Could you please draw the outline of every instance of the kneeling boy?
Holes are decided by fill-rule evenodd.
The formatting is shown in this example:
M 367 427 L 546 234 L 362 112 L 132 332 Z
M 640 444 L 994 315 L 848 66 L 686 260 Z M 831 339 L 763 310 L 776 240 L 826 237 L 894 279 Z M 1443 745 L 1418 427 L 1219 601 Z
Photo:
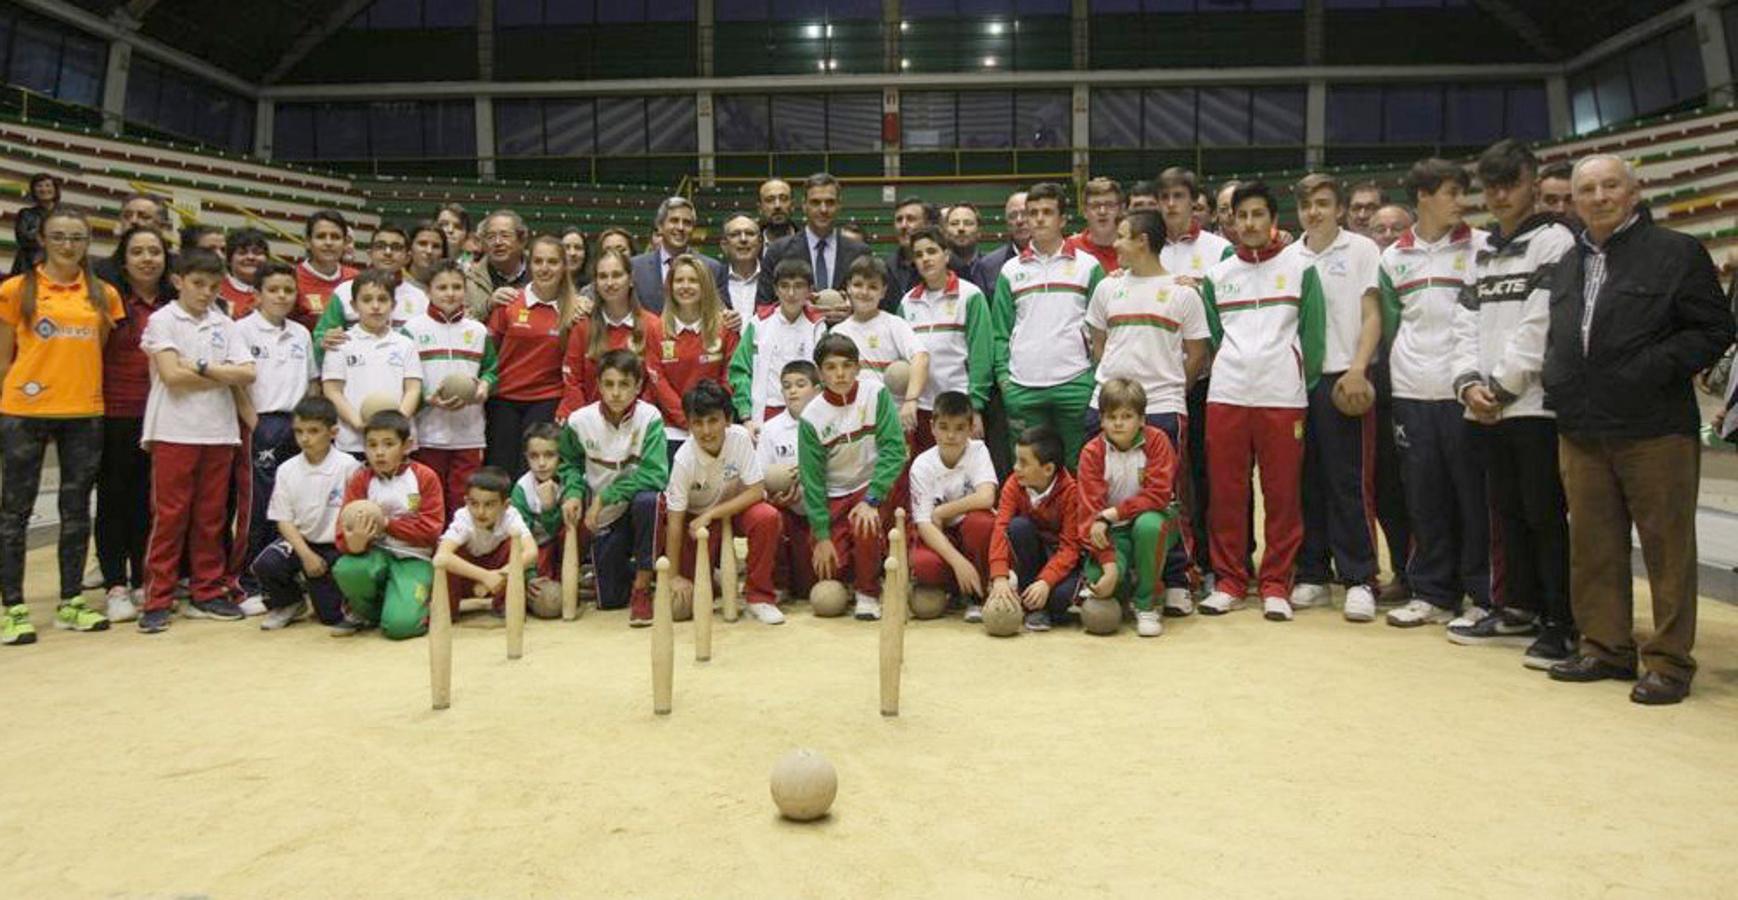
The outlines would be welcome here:
M 304 592 L 312 601 L 317 618 L 325 625 L 336 625 L 343 620 L 342 596 L 330 575 L 330 567 L 341 555 L 335 544 L 338 519 L 347 483 L 363 465 L 348 454 L 331 450 L 338 433 L 338 413 L 330 400 L 321 396 L 307 396 L 293 410 L 292 433 L 301 453 L 283 462 L 277 469 L 265 517 L 275 523 L 279 538 L 262 549 L 251 565 L 268 609 L 259 627 L 276 631 L 303 617 L 307 608 Z
M 562 485 L 558 474 L 560 426 L 550 422 L 536 422 L 525 428 L 524 442 L 527 471 L 513 486 L 509 501 L 530 529 L 538 548 L 536 560 L 537 575 L 559 582 L 565 534 L 561 514 Z
M 922 585 L 942 586 L 967 597 L 966 622 L 981 622 L 991 535 L 993 529 L 997 482 L 991 457 L 983 441 L 971 439 L 974 412 L 968 395 L 951 390 L 936 397 L 931 420 L 934 445 L 914 459 L 909 471 L 912 523 L 919 540 L 910 547 L 910 563 L 913 582 Z
M 1018 436 L 1013 472 L 1001 489 L 989 550 L 990 598 L 1015 596 L 1028 613 L 1025 626 L 1029 631 L 1047 631 L 1074 603 L 1079 591 L 1079 563 L 1081 556 L 1080 505 L 1076 481 L 1062 465 L 1062 440 L 1047 426 L 1033 426 Z
M 402 639 L 419 636 L 427 629 L 427 604 L 433 580 L 432 556 L 445 519 L 443 491 L 432 469 L 409 459 L 410 419 L 400 411 L 390 410 L 376 413 L 365 423 L 362 436 L 368 465 L 354 473 L 345 488 L 343 504 L 365 499 L 378 503 L 385 518 L 365 525 L 359 538 L 339 529 L 336 546 L 345 554 L 330 567 L 346 603 L 345 619 L 333 630 L 336 636 L 347 636 L 378 624 L 387 638 Z
M 1169 439 L 1161 429 L 1145 424 L 1146 396 L 1140 383 L 1120 377 L 1104 383 L 1099 397 L 1103 431 L 1084 446 L 1079 463 L 1080 533 L 1087 550 L 1086 577 L 1094 596 L 1107 599 L 1132 592 L 1139 635 L 1154 638 L 1163 631 L 1160 609 L 1156 604 L 1163 584 L 1160 578 L 1169 546 L 1177 538 L 1172 481 L 1177 457 Z M 1123 577 L 1132 562 L 1135 577 L 1131 582 Z
M 467 480 L 464 506 L 458 510 L 440 539 L 434 562 L 446 571 L 451 612 L 456 616 L 461 598 L 469 596 L 489 596 L 497 615 L 504 610 L 508 570 L 511 560 L 511 540 L 519 540 L 521 548 L 521 565 L 527 570 L 526 583 L 530 583 L 535 570 L 536 542 L 517 510 L 508 502 L 513 483 L 505 470 L 490 466 L 475 471 Z
M 782 531 L 780 513 L 764 500 L 763 473 L 748 429 L 730 422 L 731 396 L 716 381 L 702 380 L 682 397 L 691 438 L 677 450 L 665 495 L 668 516 L 664 550 L 673 567 L 672 592 L 676 598 L 692 598 L 692 577 L 697 564 L 709 566 L 720 552 L 734 553 L 734 547 L 723 547 L 720 521 L 730 521 L 735 532 L 748 537 L 747 610 L 764 624 L 781 624 L 785 616 L 777 609 L 773 583 L 774 559 Z M 706 562 L 698 564 L 697 530 L 710 526 Z

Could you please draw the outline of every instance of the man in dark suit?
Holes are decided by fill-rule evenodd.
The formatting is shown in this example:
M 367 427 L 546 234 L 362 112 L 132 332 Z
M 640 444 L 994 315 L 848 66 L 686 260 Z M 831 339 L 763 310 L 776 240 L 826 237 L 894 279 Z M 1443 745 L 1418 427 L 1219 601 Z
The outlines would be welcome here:
M 995 283 L 1007 261 L 1015 256 L 1030 240 L 1030 230 L 1025 221 L 1026 192 L 1022 190 L 1010 194 L 1006 201 L 1004 210 L 1008 231 L 1008 241 L 980 257 L 979 269 L 989 284 L 980 286 L 987 295 L 994 291 Z
M 659 245 L 630 259 L 630 265 L 636 297 L 644 308 L 654 313 L 662 313 L 664 306 L 664 284 L 670 262 L 687 252 L 699 257 L 712 275 L 721 299 L 727 298 L 727 270 L 721 262 L 690 248 L 689 239 L 697 221 L 696 212 L 692 203 L 683 197 L 673 196 L 664 200 L 657 209 L 655 227 L 660 238 Z
M 805 181 L 804 205 L 806 220 L 805 228 L 792 235 L 770 243 L 762 263 L 757 305 L 764 307 L 777 301 L 772 273 L 781 259 L 796 258 L 809 263 L 814 271 L 816 290 L 832 288 L 843 291 L 848 278 L 849 267 L 857 258 L 872 252 L 865 243 L 837 234 L 834 227 L 841 207 L 841 187 L 837 179 L 827 173 L 816 173 Z

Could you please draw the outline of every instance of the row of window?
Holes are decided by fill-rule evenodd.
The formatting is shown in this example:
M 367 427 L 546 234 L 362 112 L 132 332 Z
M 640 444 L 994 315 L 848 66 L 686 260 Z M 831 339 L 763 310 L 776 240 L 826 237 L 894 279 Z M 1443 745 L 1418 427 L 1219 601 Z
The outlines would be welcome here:
M 237 153 L 246 153 L 252 149 L 256 108 L 254 101 L 136 53 L 131 56 L 124 110 L 124 119 L 173 136 L 196 141 Z
M 0 8 L 0 69 L 5 82 L 71 103 L 94 107 L 100 105 L 107 60 L 107 48 L 104 42 L 53 20 L 13 8 Z
M 1688 23 L 1651 40 L 1629 48 L 1570 76 L 1569 85 L 1574 132 L 1578 134 L 1668 109 L 1673 106 L 1701 97 L 1707 89 L 1694 22 Z M 1738 3 L 1725 9 L 1728 48 L 1738 36 Z

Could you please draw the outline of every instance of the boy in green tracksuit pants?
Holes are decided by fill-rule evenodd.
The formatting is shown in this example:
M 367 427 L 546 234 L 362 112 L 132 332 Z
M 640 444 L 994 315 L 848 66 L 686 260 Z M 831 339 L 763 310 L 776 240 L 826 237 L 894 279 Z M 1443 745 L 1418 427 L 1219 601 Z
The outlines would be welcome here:
M 1103 431 L 1085 445 L 1080 457 L 1077 483 L 1080 500 L 1081 537 L 1087 553 L 1085 581 L 1095 596 L 1106 599 L 1132 593 L 1138 633 L 1145 638 L 1162 634 L 1160 595 L 1165 587 L 1161 578 L 1167 552 L 1178 537 L 1172 480 L 1178 458 L 1165 431 L 1145 423 L 1146 394 L 1139 382 L 1119 377 L 1105 383 L 1099 397 Z M 1131 584 L 1126 575 L 1132 562 L 1135 577 Z
M 562 517 L 567 528 L 580 528 L 580 542 L 591 540 L 598 608 L 604 610 L 630 606 L 629 627 L 650 626 L 652 617 L 651 581 L 654 567 L 659 500 L 669 477 L 669 459 L 662 415 L 654 405 L 638 400 L 646 374 L 640 357 L 628 349 L 605 352 L 598 364 L 599 401 L 572 412 L 562 427 L 559 442 L 559 470 L 563 486 Z M 632 570 L 632 587 L 622 576 Z
M 363 435 L 367 465 L 353 473 L 343 493 L 344 506 L 365 498 L 379 505 L 385 519 L 365 522 L 355 529 L 340 523 L 336 545 L 344 554 L 331 567 L 331 576 L 345 599 L 345 618 L 333 629 L 336 634 L 349 635 L 378 624 L 387 638 L 402 639 L 422 635 L 427 629 L 427 605 L 433 578 L 432 557 L 446 520 L 442 487 L 431 469 L 407 458 L 412 423 L 401 412 L 392 410 L 378 412 L 367 421 Z
M 829 334 L 816 345 L 815 356 L 825 390 L 804 408 L 798 427 L 798 465 L 812 548 L 810 557 L 815 578 L 836 579 L 842 562 L 847 560 L 856 597 L 855 617 L 862 620 L 880 619 L 880 575 L 885 554 L 882 537 L 893 510 L 883 504 L 906 463 L 906 445 L 897 407 L 879 380 L 858 381 L 860 364 L 857 344 L 845 335 Z

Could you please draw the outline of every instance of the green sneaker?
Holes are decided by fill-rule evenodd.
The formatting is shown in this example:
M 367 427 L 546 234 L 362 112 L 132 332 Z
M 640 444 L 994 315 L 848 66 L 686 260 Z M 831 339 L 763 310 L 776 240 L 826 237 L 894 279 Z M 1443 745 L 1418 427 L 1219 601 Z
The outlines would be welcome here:
M 21 603 L 6 608 L 0 616 L 0 644 L 11 645 L 21 645 L 35 643 L 37 636 L 35 630 L 29 619 L 28 607 Z
M 58 609 L 55 624 L 57 628 L 81 632 L 100 631 L 106 630 L 111 626 L 108 618 L 87 606 L 83 598 L 75 598 L 61 602 Z

